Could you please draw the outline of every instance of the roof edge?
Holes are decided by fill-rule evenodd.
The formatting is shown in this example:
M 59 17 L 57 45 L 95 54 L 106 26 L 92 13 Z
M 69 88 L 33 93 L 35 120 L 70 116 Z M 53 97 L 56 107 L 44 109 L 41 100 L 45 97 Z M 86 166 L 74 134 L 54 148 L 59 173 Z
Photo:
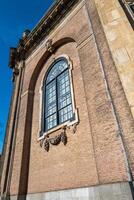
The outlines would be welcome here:
M 80 0 L 56 0 L 49 9 L 37 24 L 33 29 L 27 36 L 28 37 L 20 39 L 17 49 L 17 52 L 21 53 L 21 52 L 25 50 L 26 53 L 30 51 L 31 50 L 33 46 L 38 45 L 43 38 L 47 35 L 48 35 L 51 30 L 60 22 L 69 10 L 70 12 L 70 10 L 75 3 L 79 1 Z

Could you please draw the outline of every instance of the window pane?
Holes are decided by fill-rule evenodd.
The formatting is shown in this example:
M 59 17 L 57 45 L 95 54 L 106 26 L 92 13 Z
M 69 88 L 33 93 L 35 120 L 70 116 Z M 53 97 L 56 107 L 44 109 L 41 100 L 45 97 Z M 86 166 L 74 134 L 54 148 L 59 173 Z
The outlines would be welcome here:
M 72 118 L 73 116 L 73 114 L 72 105 L 70 105 L 66 107 L 59 111 L 59 122 L 62 123 Z
M 46 126 L 46 131 L 56 126 L 57 124 L 57 118 L 56 114 L 52 115 L 50 117 L 46 118 L 46 125 L 45 128 Z
M 72 120 L 73 118 L 72 98 L 71 94 L 71 90 L 69 73 L 68 66 L 67 62 L 64 59 L 57 62 L 56 63 L 51 69 L 47 77 L 46 81 L 46 85 L 45 89 L 46 91 L 45 96 L 45 131 L 47 131 L 55 127 L 56 126 L 61 124 L 69 120 Z
M 48 83 L 58 76 L 61 72 L 68 68 L 68 66 L 67 62 L 64 61 L 66 60 L 61 60 L 57 62 L 52 68 L 49 73 L 47 78 L 46 83 Z
M 50 83 L 50 84 L 46 86 L 46 104 L 45 108 L 46 107 L 45 111 L 45 115 L 46 117 L 51 115 L 56 112 L 56 82 L 54 79 L 54 81 Z
M 65 107 L 70 104 L 71 104 L 71 94 L 70 83 L 68 70 L 66 71 L 58 77 L 58 109 L 60 109 Z

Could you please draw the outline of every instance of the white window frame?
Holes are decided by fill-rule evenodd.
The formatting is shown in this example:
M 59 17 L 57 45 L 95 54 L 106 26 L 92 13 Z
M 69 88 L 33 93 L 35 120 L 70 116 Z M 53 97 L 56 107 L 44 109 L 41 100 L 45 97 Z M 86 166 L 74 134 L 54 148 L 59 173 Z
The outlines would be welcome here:
M 51 66 L 55 63 L 55 61 L 61 58 L 65 59 L 65 61 L 66 59 L 68 63 L 68 67 L 70 82 L 71 92 L 72 102 L 73 112 L 75 116 L 75 119 L 72 121 L 69 120 L 61 124 L 60 124 L 53 128 L 45 132 L 42 127 L 42 120 L 44 120 L 43 116 L 42 118 L 42 113 L 43 111 L 42 110 L 44 106 L 43 100 L 43 96 L 44 92 L 43 89 L 44 83 L 44 79 L 45 75 L 43 78 L 41 87 L 39 92 L 40 98 L 40 111 L 39 116 L 40 114 L 39 119 L 40 117 L 39 125 L 39 129 L 37 139 L 39 141 L 43 139 L 50 134 L 56 131 L 65 127 L 66 125 L 66 127 L 73 126 L 73 125 L 78 123 L 79 122 L 78 115 L 78 109 L 76 109 L 74 93 L 73 84 L 73 77 L 72 73 L 73 67 L 73 63 L 69 56 L 68 56 L 64 54 L 63 54 L 59 56 L 58 56 L 54 59 L 53 60 L 49 65 L 48 70 L 47 68 L 46 75 L 47 73 L 47 72 Z M 39 135 L 42 133 L 42 136 Z

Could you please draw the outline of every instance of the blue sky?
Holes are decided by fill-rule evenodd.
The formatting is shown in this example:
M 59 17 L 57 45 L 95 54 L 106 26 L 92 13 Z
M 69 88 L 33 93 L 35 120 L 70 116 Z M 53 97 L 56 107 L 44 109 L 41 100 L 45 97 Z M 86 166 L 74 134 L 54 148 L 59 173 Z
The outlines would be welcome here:
M 33 29 L 33 28 L 44 14 L 53 2 L 55 0 L 25 0 L 21 1 L 17 0 L 0 0 L 0 92 L 0 145 L 0 151 L 1 153 L 4 138 L 7 120 L 12 89 L 12 84 L 11 80 L 12 74 L 11 70 L 8 68 L 9 52 L 9 48 L 12 47 L 16 47 L 18 41 L 22 34 L 25 29 Z

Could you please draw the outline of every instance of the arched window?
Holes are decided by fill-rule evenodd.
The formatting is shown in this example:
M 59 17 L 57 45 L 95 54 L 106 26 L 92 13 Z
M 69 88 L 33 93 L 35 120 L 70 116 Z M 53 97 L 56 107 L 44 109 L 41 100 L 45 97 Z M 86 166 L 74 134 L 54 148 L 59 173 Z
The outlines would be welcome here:
M 44 120 L 43 126 L 44 132 L 46 132 L 55 127 L 59 125 L 69 121 L 73 121 L 75 117 L 74 114 L 73 106 L 72 101 L 71 82 L 69 72 L 69 67 L 68 62 L 65 58 L 61 58 L 55 61 L 50 68 L 49 72 L 48 72 L 44 82 L 44 98 L 43 96 L 44 102 L 44 109 L 43 113 L 44 117 L 43 116 Z

